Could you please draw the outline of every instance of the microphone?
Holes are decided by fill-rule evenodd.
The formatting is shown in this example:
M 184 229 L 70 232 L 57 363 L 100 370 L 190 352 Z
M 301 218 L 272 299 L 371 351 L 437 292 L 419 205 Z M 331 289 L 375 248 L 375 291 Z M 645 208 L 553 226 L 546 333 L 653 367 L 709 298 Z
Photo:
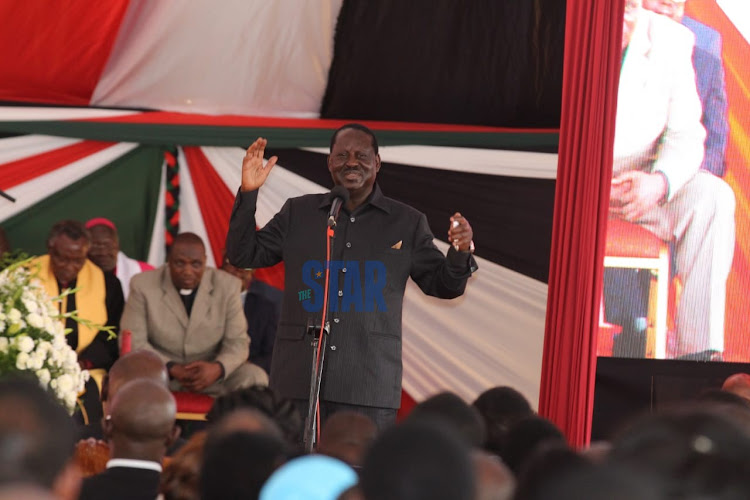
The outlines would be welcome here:
M 350 195 L 349 191 L 341 185 L 334 187 L 329 194 L 330 199 L 332 199 L 331 207 L 329 212 L 327 225 L 332 228 L 335 227 L 337 218 L 342 205 L 348 202 Z

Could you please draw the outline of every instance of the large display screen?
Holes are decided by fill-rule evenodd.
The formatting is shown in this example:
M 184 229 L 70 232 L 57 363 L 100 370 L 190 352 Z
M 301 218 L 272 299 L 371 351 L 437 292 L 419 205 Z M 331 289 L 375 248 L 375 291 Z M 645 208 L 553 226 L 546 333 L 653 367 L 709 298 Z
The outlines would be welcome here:
M 607 243 L 598 350 L 599 356 L 638 357 L 708 361 L 750 361 L 750 197 L 750 3 L 744 0 L 625 0 L 621 61 Z

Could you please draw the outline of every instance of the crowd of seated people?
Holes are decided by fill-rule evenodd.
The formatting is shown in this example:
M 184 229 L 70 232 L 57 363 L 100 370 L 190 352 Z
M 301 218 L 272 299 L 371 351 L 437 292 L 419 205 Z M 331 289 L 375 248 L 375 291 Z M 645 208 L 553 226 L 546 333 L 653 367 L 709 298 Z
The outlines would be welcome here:
M 180 439 L 175 400 L 169 390 L 165 364 L 151 351 L 139 350 L 122 357 L 114 365 L 105 384 L 106 401 L 101 440 L 95 442 L 102 455 L 97 462 L 82 460 L 81 450 L 93 440 L 75 442 L 81 431 L 61 406 L 32 380 L 7 378 L 0 380 L 0 498 L 221 500 L 234 499 L 464 500 L 623 499 L 750 499 L 750 401 L 741 396 L 736 376 L 729 384 L 734 392 L 717 388 L 656 413 L 632 416 L 608 442 L 577 450 L 570 447 L 561 431 L 551 422 L 536 414 L 527 400 L 511 387 L 495 387 L 483 393 L 471 404 L 447 391 L 423 400 L 397 424 L 379 431 L 369 417 L 347 411 L 333 414 L 323 425 L 320 440 L 313 454 L 305 454 L 300 442 L 302 419 L 294 405 L 260 384 L 218 395 L 204 429 Z
M 54 224 L 47 235 L 45 255 L 34 258 L 30 264 L 50 297 L 56 297 L 68 289 L 74 291 L 53 304 L 63 314 L 75 311 L 86 323 L 67 318 L 64 325 L 69 331 L 65 338 L 78 355 L 79 364 L 92 375 L 81 395 L 76 417 L 81 424 L 88 426 L 86 436 L 101 437 L 100 423 L 106 409 L 101 404 L 107 400 L 104 384 L 108 371 L 119 356 L 118 334 L 121 329 L 128 330 L 133 348 L 150 350 L 165 366 L 168 386 L 173 391 L 205 393 L 214 396 L 250 385 L 268 385 L 267 364 L 258 365 L 249 346 L 257 325 L 262 324 L 264 360 L 271 359 L 268 344 L 272 345 L 274 334 L 269 326 L 277 323 L 277 311 L 255 293 L 253 301 L 246 300 L 251 280 L 234 277 L 243 270 L 218 270 L 207 266 L 205 245 L 200 237 L 192 233 L 181 233 L 174 238 L 165 263 L 157 268 L 127 256 L 120 250 L 120 237 L 114 223 L 106 218 L 94 217 L 85 223 L 74 220 L 62 220 Z M 15 255 L 23 249 L 14 252 L 4 231 L 0 231 L 0 255 Z M 265 322 L 259 322 L 257 303 L 263 306 L 262 315 L 269 316 Z

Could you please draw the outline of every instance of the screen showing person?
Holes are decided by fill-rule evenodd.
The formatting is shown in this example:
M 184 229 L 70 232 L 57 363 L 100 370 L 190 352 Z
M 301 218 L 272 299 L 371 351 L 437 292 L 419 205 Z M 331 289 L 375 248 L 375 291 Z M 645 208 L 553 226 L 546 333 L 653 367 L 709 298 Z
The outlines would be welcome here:
M 744 227 L 749 214 L 745 201 L 750 185 L 743 174 L 747 169 L 750 93 L 746 90 L 750 74 L 750 64 L 740 55 L 750 50 L 744 18 L 736 15 L 730 1 L 714 3 L 691 0 L 624 0 L 622 59 L 619 84 L 600 335 L 599 356 L 750 361 L 749 338 L 739 324 L 746 313 L 742 304 L 750 288 L 750 274 L 743 249 L 748 241 Z

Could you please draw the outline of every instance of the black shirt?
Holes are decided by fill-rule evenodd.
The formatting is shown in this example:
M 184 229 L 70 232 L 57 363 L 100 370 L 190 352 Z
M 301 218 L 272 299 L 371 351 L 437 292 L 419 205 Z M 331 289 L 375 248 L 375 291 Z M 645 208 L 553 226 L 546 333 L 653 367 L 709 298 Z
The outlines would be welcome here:
M 447 257 L 436 248 L 425 215 L 409 206 L 384 196 L 377 183 L 368 201 L 351 213 L 344 209 L 340 213 L 332 246 L 332 261 L 339 262 L 331 280 L 337 285 L 331 304 L 329 349 L 326 353 L 324 377 L 321 395 L 323 400 L 350 404 L 391 408 L 399 408 L 401 393 L 401 322 L 403 298 L 407 281 L 410 276 L 425 294 L 443 298 L 455 298 L 463 293 L 468 279 L 477 267 L 471 254 L 450 248 Z M 284 301 L 274 349 L 270 378 L 270 386 L 286 398 L 308 399 L 313 352 L 306 332 L 308 323 L 321 324 L 320 305 L 322 301 L 322 274 L 318 276 L 326 254 L 326 220 L 331 201 L 328 195 L 307 195 L 290 199 L 265 227 L 256 232 L 255 211 L 258 191 L 238 193 L 231 217 L 226 249 L 230 263 L 240 267 L 267 267 L 284 260 L 285 270 Z

